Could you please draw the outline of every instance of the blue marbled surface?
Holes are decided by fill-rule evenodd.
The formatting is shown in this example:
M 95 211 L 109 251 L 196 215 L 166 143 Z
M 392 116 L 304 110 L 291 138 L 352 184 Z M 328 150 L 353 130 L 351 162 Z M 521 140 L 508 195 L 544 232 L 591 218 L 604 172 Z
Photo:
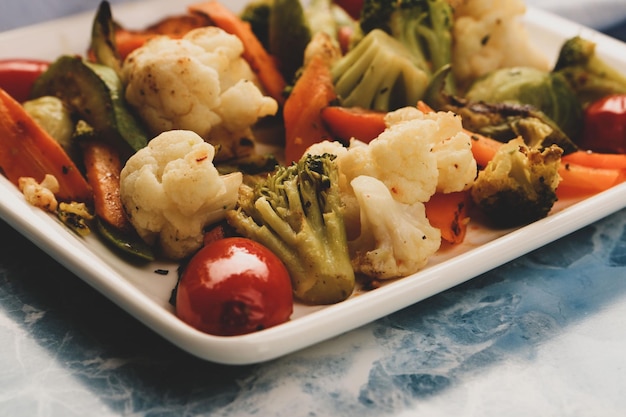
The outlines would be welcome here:
M 186 354 L 136 321 L 5 224 L 0 222 L 0 369 L 0 416 L 286 416 L 482 416 L 623 416 L 626 408 L 626 209 L 457 287 L 336 338 L 270 362 L 247 366 L 227 366 L 210 363 Z M 619 27 L 606 30 L 619 35 Z
M 622 211 L 545 247 L 443 293 L 332 340 L 267 363 L 250 366 L 223 366 L 196 359 L 166 342 L 67 271 L 5 224 L 0 224 L 0 233 L 8 244 L 0 259 L 0 397 L 0 416 L 47 415 L 51 416 L 120 415 L 328 416 L 333 415 L 392 416 L 422 410 L 429 416 L 471 411 L 471 415 L 600 415 L 619 415 L 626 407 L 626 360 L 623 355 L 626 340 L 626 211 Z

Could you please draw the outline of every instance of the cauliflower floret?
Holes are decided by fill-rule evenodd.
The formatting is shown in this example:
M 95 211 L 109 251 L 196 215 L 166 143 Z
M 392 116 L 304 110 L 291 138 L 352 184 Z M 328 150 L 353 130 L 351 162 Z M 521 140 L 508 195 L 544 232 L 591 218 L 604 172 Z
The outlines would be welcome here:
M 347 153 L 338 158 L 339 169 L 347 178 L 348 182 L 360 175 L 369 175 L 382 181 L 391 192 L 395 200 L 407 204 L 428 201 L 436 191 L 449 192 L 465 190 L 471 185 L 476 175 L 476 163 L 471 152 L 471 138 L 463 130 L 460 117 L 450 112 L 424 113 L 413 107 L 406 107 L 387 114 L 386 119 L 387 129 L 367 145 L 353 140 Z
M 39 184 L 33 177 L 20 177 L 18 181 L 18 188 L 23 194 L 28 203 L 36 207 L 52 212 L 56 211 L 58 204 L 55 195 L 59 190 L 59 183 L 56 177 L 47 173 L 43 179 Z
M 453 36 L 455 40 L 452 56 L 452 66 L 456 80 L 460 86 L 465 87 L 474 79 L 491 71 L 499 68 L 523 65 L 545 70 L 549 69 L 550 63 L 546 56 L 532 45 L 525 27 L 520 19 L 526 12 L 526 7 L 523 0 L 461 0 L 455 2 L 455 21 L 453 29 Z
M 339 142 L 335 141 L 324 140 L 314 144 L 307 148 L 306 153 L 313 155 L 322 155 L 326 153 L 335 155 L 339 157 L 345 155 L 349 150 Z
M 213 163 L 215 148 L 194 132 L 182 130 L 174 130 L 162 133 L 150 141 L 147 147 L 140 150 L 128 159 L 120 174 L 120 193 L 122 202 L 131 222 L 141 237 L 149 244 L 158 244 L 164 255 L 173 259 L 181 259 L 195 252 L 202 244 L 203 230 L 206 226 L 223 219 L 226 211 L 234 208 L 238 197 L 238 189 L 242 182 L 242 174 L 238 172 L 226 175 L 220 175 Z
M 406 107 L 387 114 L 385 121 L 387 128 L 369 144 L 353 139 L 347 149 L 337 142 L 324 141 L 311 146 L 306 152 L 316 154 L 330 153 L 335 154 L 339 172 L 339 186 L 344 207 L 344 222 L 351 251 L 351 259 L 355 270 L 378 279 L 384 279 L 407 275 L 415 272 L 425 265 L 428 258 L 438 250 L 441 242 L 440 230 L 431 226 L 425 215 L 424 203 L 437 191 L 446 193 L 466 190 L 472 185 L 477 173 L 477 165 L 471 150 L 471 138 L 464 132 L 460 117 L 450 112 L 423 113 L 415 107 Z
M 346 155 L 338 159 L 340 170 L 347 178 L 348 182 L 360 175 L 367 175 L 381 180 L 393 194 L 395 200 L 409 204 L 416 201 L 427 201 L 431 195 L 435 192 L 437 181 L 436 159 L 431 152 L 432 144 L 432 137 L 436 129 L 436 125 L 433 121 L 428 123 L 399 123 L 389 127 L 366 146 L 358 140 L 351 140 L 349 151 Z
M 387 129 L 368 144 L 352 139 L 347 149 L 337 142 L 324 141 L 309 147 L 306 152 L 315 154 L 330 153 L 337 155 L 339 174 L 339 184 L 344 204 L 344 215 L 348 238 L 352 239 L 360 233 L 360 208 L 350 184 L 353 179 L 362 175 L 371 176 L 383 182 L 387 187 L 396 201 L 406 204 L 425 202 L 437 191 L 447 193 L 465 190 L 472 185 L 477 173 L 477 166 L 471 150 L 471 138 L 464 132 L 460 117 L 450 112 L 438 112 L 424 113 L 415 107 L 405 107 L 387 114 L 385 121 Z
M 403 122 L 413 122 L 417 120 L 434 120 L 437 124 L 437 133 L 433 143 L 432 151 L 437 162 L 437 180 L 436 191 L 446 193 L 466 190 L 471 186 L 477 173 L 477 166 L 471 150 L 471 139 L 462 127 L 461 118 L 450 112 L 424 113 L 414 107 L 406 107 L 387 114 L 385 121 L 389 128 Z
M 218 159 L 226 159 L 247 154 L 250 150 L 249 143 L 253 140 L 251 126 L 263 117 L 276 114 L 279 106 L 275 99 L 264 95 L 259 86 L 258 80 L 243 56 L 243 45 L 239 38 L 216 27 L 204 27 L 191 31 L 181 39 L 174 39 L 164 36 L 154 38 L 130 54 L 123 63 L 122 76 L 126 86 L 125 98 L 136 110 L 154 136 L 167 130 L 192 130 L 207 141 L 219 148 Z
M 420 202 L 412 204 L 404 204 L 395 200 L 385 185 L 377 179 L 367 176 L 359 176 L 352 180 L 351 184 L 360 206 L 361 235 L 349 243 L 354 270 L 376 279 L 387 279 L 405 276 L 416 272 L 426 265 L 429 258 L 440 248 L 441 236 L 439 229 L 432 227 L 426 217 L 424 204 Z

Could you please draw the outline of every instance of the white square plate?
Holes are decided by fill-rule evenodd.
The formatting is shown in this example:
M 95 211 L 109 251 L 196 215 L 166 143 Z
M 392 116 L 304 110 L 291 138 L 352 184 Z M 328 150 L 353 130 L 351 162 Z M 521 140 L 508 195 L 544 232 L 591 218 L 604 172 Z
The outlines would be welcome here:
M 17 188 L 0 176 L 0 216 L 24 235 L 66 267 L 149 327 L 179 347 L 205 360 L 229 364 L 246 364 L 266 361 L 311 345 L 363 325 L 461 283 L 626 207 L 626 183 L 581 201 L 560 201 L 548 217 L 518 230 L 496 231 L 471 223 L 464 243 L 435 255 L 427 267 L 415 274 L 389 283 L 375 290 L 357 293 L 346 301 L 334 305 L 310 307 L 296 304 L 291 321 L 253 334 L 233 337 L 212 336 L 195 330 L 178 319 L 168 301 L 177 279 L 177 264 L 156 262 L 139 268 L 119 258 L 93 236 L 83 239 L 76 236 L 51 216 L 27 204 Z M 93 14 L 89 13 L 0 33 L 0 58 L 36 58 L 53 60 L 63 53 L 84 53 L 88 44 Z M 525 18 L 531 39 L 546 53 L 555 57 L 564 39 L 579 34 L 597 43 L 597 52 L 613 65 L 626 68 L 626 44 L 550 14 L 531 8 Z M 159 0 L 118 5 L 113 8 L 114 18 L 128 27 L 140 28 L 165 16 L 185 12 L 185 3 Z M 245 0 L 228 2 L 236 11 L 244 6 Z M 168 270 L 168 275 L 158 274 L 155 270 Z

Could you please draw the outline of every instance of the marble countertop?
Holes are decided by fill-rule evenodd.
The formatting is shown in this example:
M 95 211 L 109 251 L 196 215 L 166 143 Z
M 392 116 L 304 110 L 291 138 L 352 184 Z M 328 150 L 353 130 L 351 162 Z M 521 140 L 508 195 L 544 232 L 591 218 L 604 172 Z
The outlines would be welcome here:
M 328 341 L 266 363 L 241 366 L 219 365 L 193 357 L 158 336 L 47 255 L 1 220 L 0 228 L 3 244 L 0 253 L 0 409 L 1 416 L 288 416 L 491 416 L 623 416 L 626 406 L 626 210 L 621 211 L 452 289 Z M 5 30 L 96 7 L 97 1 L 62 0 L 26 1 L 2 5 L 0 29 Z M 598 27 L 617 37 L 624 33 L 618 27 Z

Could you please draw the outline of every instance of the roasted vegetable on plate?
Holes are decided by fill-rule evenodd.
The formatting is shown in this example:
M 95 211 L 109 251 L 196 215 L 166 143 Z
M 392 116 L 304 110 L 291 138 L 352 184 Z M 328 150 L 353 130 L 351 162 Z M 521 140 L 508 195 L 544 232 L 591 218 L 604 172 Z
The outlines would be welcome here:
M 193 4 L 176 16 L 168 16 L 142 29 L 122 26 L 105 0 L 96 11 L 83 54 L 63 55 L 48 63 L 17 59 L 0 65 L 0 166 L 4 175 L 22 190 L 29 202 L 61 217 L 83 240 L 89 230 L 126 261 L 141 265 L 166 261 L 181 266 L 171 303 L 179 318 L 206 333 L 238 336 L 289 322 L 297 304 L 309 308 L 341 303 L 367 291 L 427 269 L 433 257 L 455 252 L 476 226 L 504 233 L 552 215 L 560 200 L 574 202 L 622 183 L 626 167 L 621 116 L 608 116 L 608 103 L 619 102 L 624 93 L 622 76 L 595 54 L 593 42 L 577 37 L 565 41 L 554 68 L 529 43 L 519 19 L 525 10 L 508 1 L 485 12 L 483 0 L 471 0 L 460 5 L 444 0 L 366 0 L 356 8 L 328 0 L 254 0 L 237 12 L 215 0 Z M 514 38 L 520 47 L 518 56 L 511 56 L 501 40 Z M 489 23 L 494 15 L 511 25 L 494 28 Z M 610 120 L 615 129 L 599 129 L 598 120 Z M 488 28 L 502 37 L 495 39 L 481 33 Z M 17 79 L 20 88 L 7 90 Z

